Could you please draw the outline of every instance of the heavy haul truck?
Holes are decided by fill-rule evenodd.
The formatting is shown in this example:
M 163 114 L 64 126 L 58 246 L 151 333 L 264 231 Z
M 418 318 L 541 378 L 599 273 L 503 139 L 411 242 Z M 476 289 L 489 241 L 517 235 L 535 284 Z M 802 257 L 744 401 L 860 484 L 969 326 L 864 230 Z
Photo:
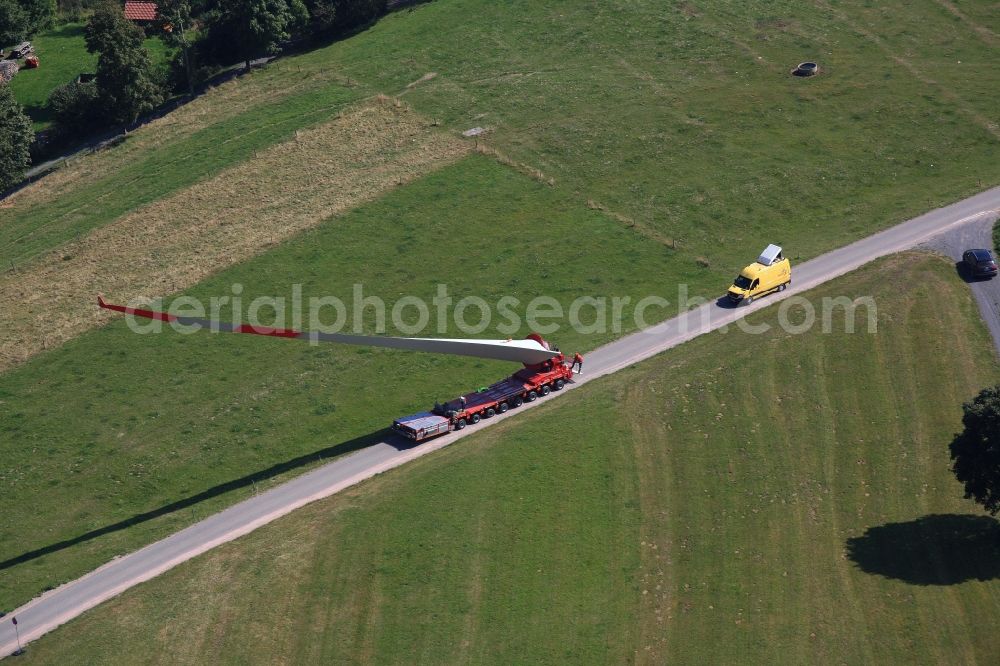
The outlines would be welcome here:
M 519 407 L 525 402 L 534 402 L 538 397 L 547 395 L 552 391 L 560 391 L 573 377 L 571 365 L 561 352 L 555 357 L 538 364 L 525 364 L 524 368 L 505 379 L 483 389 L 442 404 L 436 404 L 432 410 L 398 418 L 392 423 L 392 429 L 407 438 L 418 442 L 478 423 L 483 419 L 506 413 L 509 409 Z M 548 344 L 535 333 L 528 338 L 535 339 L 548 349 Z
M 97 304 L 104 309 L 135 316 L 219 332 L 248 334 L 297 339 L 313 342 L 328 342 L 461 355 L 519 362 L 525 367 L 507 378 L 488 387 L 444 404 L 436 404 L 433 410 L 396 419 L 391 426 L 393 430 L 410 439 L 418 442 L 454 430 L 460 430 L 485 418 L 489 418 L 563 388 L 573 377 L 572 365 L 563 353 L 552 347 L 538 334 L 532 333 L 522 340 L 438 339 L 434 338 L 403 338 L 300 331 L 291 329 L 224 322 L 172 314 L 165 312 L 108 303 L 99 295 Z

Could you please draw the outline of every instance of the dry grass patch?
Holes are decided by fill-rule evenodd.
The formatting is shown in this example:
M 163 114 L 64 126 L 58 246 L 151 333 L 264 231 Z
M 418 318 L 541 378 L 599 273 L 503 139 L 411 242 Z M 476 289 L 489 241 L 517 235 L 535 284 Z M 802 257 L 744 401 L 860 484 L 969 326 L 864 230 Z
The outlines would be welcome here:
M 528 164 L 524 163 L 518 162 L 499 150 L 481 143 L 475 143 L 475 149 L 477 153 L 491 157 L 500 163 L 510 167 L 540 183 L 553 187 L 556 182 L 554 178 L 547 175 L 540 170 Z
M 117 299 L 166 294 L 187 288 L 214 272 L 255 255 L 297 233 L 459 158 L 468 151 L 468 144 L 431 128 L 429 122 L 396 100 L 376 100 L 344 113 L 328 124 L 298 132 L 293 140 L 280 144 L 216 176 L 131 213 L 0 278 L 0 302 L 17 305 L 5 308 L 4 325 L 0 337 L 0 371 L 19 364 L 47 347 L 57 346 L 106 319 L 91 303 L 99 290 Z
M 128 134 L 126 141 L 117 144 L 110 150 L 104 150 L 69 158 L 58 169 L 15 193 L 3 201 L 4 207 L 14 206 L 24 208 L 56 200 L 68 193 L 106 177 L 112 173 L 123 172 L 157 146 L 171 143 L 192 135 L 201 130 L 259 107 L 323 85 L 354 86 L 354 81 L 335 72 L 310 72 L 292 84 L 284 80 L 281 86 L 273 85 L 269 79 L 259 80 L 255 78 L 239 77 L 221 84 L 188 103 Z M 185 159 L 197 157 L 189 154 Z

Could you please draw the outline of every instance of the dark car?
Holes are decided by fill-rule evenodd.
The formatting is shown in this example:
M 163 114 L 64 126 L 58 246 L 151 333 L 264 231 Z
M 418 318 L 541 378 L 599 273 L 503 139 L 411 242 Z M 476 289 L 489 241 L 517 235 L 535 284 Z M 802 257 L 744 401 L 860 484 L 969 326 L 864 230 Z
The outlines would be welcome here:
M 998 265 L 992 253 L 986 249 L 969 249 L 963 255 L 963 261 L 966 265 L 971 273 L 973 277 L 995 277 L 998 273 Z

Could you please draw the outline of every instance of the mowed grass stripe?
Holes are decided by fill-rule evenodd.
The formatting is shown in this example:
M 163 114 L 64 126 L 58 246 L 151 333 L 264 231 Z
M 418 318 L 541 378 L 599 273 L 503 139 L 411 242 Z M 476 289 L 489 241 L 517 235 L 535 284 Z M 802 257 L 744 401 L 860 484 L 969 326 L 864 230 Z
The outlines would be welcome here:
M 441 452 L 314 505 L 188 563 L 84 615 L 34 644 L 27 658 L 49 663 L 71 655 L 87 660 L 176 661 L 189 654 L 224 663 L 281 658 L 298 661 L 445 663 L 462 658 L 474 662 L 841 662 L 932 663 L 951 654 L 969 662 L 988 662 L 1000 646 L 989 624 L 973 620 L 993 610 L 1000 582 L 996 577 L 954 585 L 928 585 L 867 573 L 844 554 L 846 541 L 876 527 L 932 514 L 976 512 L 947 470 L 947 443 L 960 421 L 960 402 L 1000 377 L 987 332 L 950 262 L 916 253 L 885 259 L 813 292 L 814 301 L 823 295 L 874 295 L 880 310 L 878 334 L 713 334 L 598 382 Z M 934 553 L 918 547 L 884 554 L 936 567 Z M 906 400 L 915 407 L 898 421 L 884 410 Z M 774 309 L 752 315 L 756 322 L 774 322 Z M 951 566 L 964 566 L 961 554 L 949 553 Z
M 430 122 L 388 98 L 348 110 L 332 122 L 296 134 L 295 140 L 272 147 L 249 161 L 127 215 L 44 257 L 21 271 L 0 276 L 0 300 L 23 305 L 8 314 L 0 341 L 0 370 L 8 369 L 47 348 L 52 348 L 109 319 L 106 313 L 84 306 L 100 291 L 117 300 L 177 292 L 228 266 L 261 253 L 293 235 L 455 160 L 467 152 L 470 144 L 431 129 Z
M 280 95 L 254 97 L 260 86 L 237 80 L 144 127 L 128 137 L 122 146 L 72 160 L 72 164 L 26 188 L 1 203 L 3 216 L 0 226 L 0 261 L 5 268 L 18 268 L 45 252 L 150 203 L 211 177 L 293 136 L 296 130 L 324 123 L 350 103 L 362 97 L 360 91 L 331 82 L 299 94 L 294 83 Z
M 855 661 L 868 659 L 934 661 L 928 654 L 968 651 L 982 659 L 996 647 L 994 638 L 965 622 L 984 597 L 980 589 L 926 587 L 926 597 L 911 607 L 912 586 L 863 575 L 845 555 L 845 540 L 870 526 L 965 506 L 947 468 L 947 444 L 957 423 L 959 405 L 997 370 L 971 300 L 946 262 L 920 258 L 898 276 L 907 287 L 879 288 L 852 275 L 830 288 L 852 296 L 875 292 L 882 314 L 879 336 L 805 336 L 787 336 L 777 346 L 755 339 L 738 352 L 723 338 L 690 355 L 696 360 L 688 368 L 664 367 L 661 374 L 682 373 L 685 378 L 657 380 L 648 391 L 670 407 L 665 420 L 672 427 L 657 445 L 663 450 L 687 441 L 687 455 L 672 455 L 673 466 L 651 455 L 641 467 L 663 471 L 663 486 L 678 489 L 669 499 L 674 526 L 659 537 L 674 541 L 675 565 L 666 576 L 677 579 L 671 624 L 660 636 L 670 650 L 660 653 L 648 639 L 655 657 L 683 661 Z M 726 482 L 727 467 L 736 453 L 746 475 L 735 483 Z M 904 401 L 914 406 L 897 421 L 901 437 L 894 436 L 892 403 Z M 933 552 L 893 552 L 885 557 L 927 558 L 927 566 L 937 566 Z M 932 496 L 913 502 L 926 477 L 937 487 Z M 718 392 L 733 409 L 718 420 Z M 918 271 L 926 288 L 917 288 L 909 270 Z M 949 345 L 952 335 L 965 335 L 968 344 Z M 726 453 L 711 446 L 720 430 Z M 891 351 L 892 363 L 885 363 L 875 347 Z M 892 258 L 893 272 L 911 258 Z M 644 626 L 656 626 L 654 617 L 643 615 Z M 913 387 L 905 379 L 909 373 L 920 379 Z M 895 396 L 890 401 L 878 396 L 882 389 Z M 972 321 L 972 331 L 955 323 L 959 321 Z M 934 453 L 921 459 L 913 448 Z M 907 331 L 918 340 L 911 351 Z M 935 363 L 925 363 L 927 354 L 937 354 Z M 767 428 L 757 437 L 758 424 Z
M 445 0 L 391 15 L 353 38 L 282 61 L 188 105 L 217 125 L 207 136 L 254 127 L 285 108 L 323 106 L 346 89 L 356 97 L 383 90 L 404 92 L 418 110 L 454 131 L 478 125 L 491 129 L 490 143 L 519 163 L 533 165 L 584 201 L 593 200 L 688 251 L 691 258 L 704 257 L 720 281 L 745 260 L 746 248 L 778 240 L 804 259 L 996 182 L 999 143 L 980 126 L 969 122 L 935 85 L 949 88 L 989 119 L 996 69 L 978 65 L 989 60 L 989 46 L 962 36 L 969 32 L 952 14 L 937 6 L 879 11 L 853 3 L 834 12 L 786 0 L 769 3 L 687 3 L 669 8 L 650 2 L 555 8 L 533 3 L 450 2 Z M 189 180 L 184 167 L 172 162 L 160 176 L 139 180 L 119 192 L 108 183 L 126 183 L 147 170 L 122 171 L 99 187 L 87 183 L 83 171 L 101 173 L 112 160 L 102 158 L 79 168 L 80 185 L 69 185 L 65 201 L 85 219 L 54 219 L 48 203 L 38 211 L 3 211 L 19 222 L 10 237 L 37 247 L 0 242 L 0 262 L 20 261 L 112 218 L 88 212 L 91 201 L 112 213 L 145 204 L 207 174 Z M 882 45 L 916 63 L 935 83 L 918 79 L 850 25 L 873 26 L 886 41 Z M 788 70 L 806 54 L 820 59 L 824 74 L 805 81 L 788 76 Z M 283 137 L 249 136 L 238 160 Z M 190 142 L 180 122 L 175 140 L 165 136 L 157 152 Z M 157 132 L 142 131 L 111 153 L 120 154 L 134 140 L 156 143 Z M 286 131 L 319 121 L 304 115 L 283 125 Z M 962 8 L 970 17 L 988 15 L 979 2 Z M 252 104 L 256 96 L 268 103 L 243 107 L 237 120 L 228 109 Z M 478 44 L 474 59 L 468 57 L 468 43 Z M 749 44 L 760 61 L 733 40 Z M 432 71 L 438 75 L 408 87 Z

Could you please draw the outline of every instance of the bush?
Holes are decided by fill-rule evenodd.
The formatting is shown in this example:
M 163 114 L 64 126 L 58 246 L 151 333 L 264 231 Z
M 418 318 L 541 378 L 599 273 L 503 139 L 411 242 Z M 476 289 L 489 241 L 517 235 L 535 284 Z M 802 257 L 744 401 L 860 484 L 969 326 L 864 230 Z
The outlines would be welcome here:
M 168 64 L 165 87 L 174 93 L 181 94 L 188 92 L 188 83 L 183 51 L 178 49 L 172 56 Z M 188 49 L 191 60 L 192 87 L 195 87 L 203 83 L 223 69 L 216 65 L 207 65 L 203 64 L 204 59 L 200 43 L 197 42 Z
M 48 105 L 52 113 L 59 134 L 68 137 L 76 134 L 89 132 L 100 127 L 104 124 L 104 115 L 101 108 L 99 91 L 95 82 L 81 83 L 74 82 L 57 87 L 53 90 L 48 99 Z
M 340 0 L 335 3 L 336 7 L 336 15 L 334 21 L 334 28 L 341 32 L 347 32 L 371 23 L 387 12 L 387 0 Z
M 306 0 L 305 4 L 310 14 L 309 31 L 313 36 L 328 36 L 344 34 L 371 23 L 387 12 L 387 0 Z

